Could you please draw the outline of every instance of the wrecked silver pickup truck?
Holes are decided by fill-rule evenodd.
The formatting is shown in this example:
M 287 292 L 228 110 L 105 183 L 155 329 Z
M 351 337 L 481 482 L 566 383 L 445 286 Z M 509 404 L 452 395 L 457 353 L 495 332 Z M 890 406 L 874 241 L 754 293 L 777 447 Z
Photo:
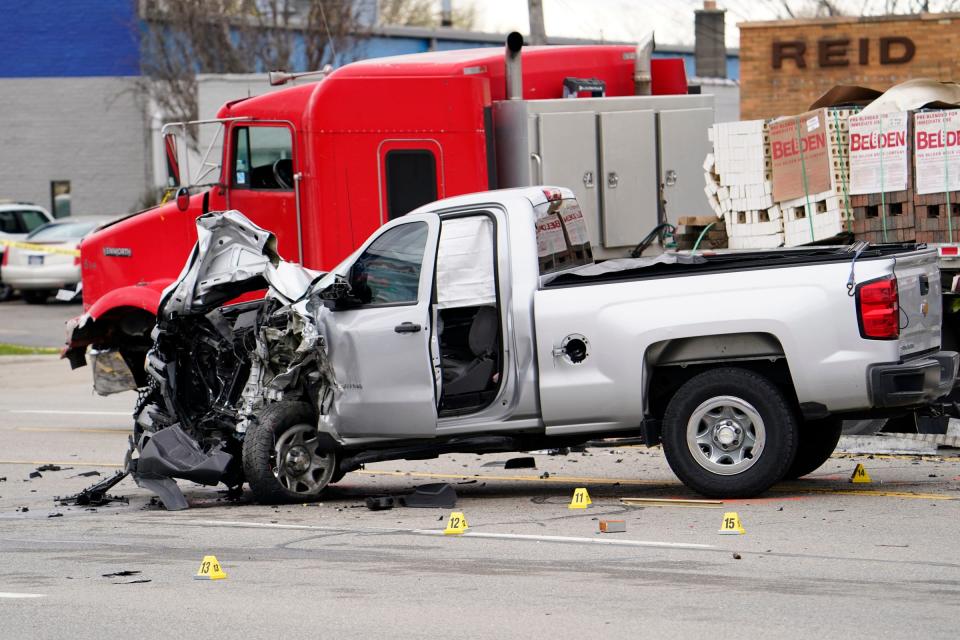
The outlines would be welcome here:
M 163 294 L 153 348 L 147 356 L 148 385 L 140 390 L 128 466 L 138 483 L 157 492 L 169 509 L 187 506 L 173 478 L 238 488 L 246 481 L 259 502 L 305 501 L 367 462 L 395 459 L 425 459 L 452 452 L 490 453 L 564 447 L 608 436 L 640 436 L 649 446 L 662 442 L 668 463 L 683 483 L 706 496 L 754 496 L 784 478 L 796 478 L 820 467 L 838 443 L 841 419 L 922 405 L 950 392 L 957 372 L 957 353 L 940 351 L 940 296 L 935 254 L 913 245 L 826 247 L 703 256 L 674 255 L 594 263 L 583 216 L 570 191 L 552 188 L 527 188 L 461 196 L 434 203 L 386 224 L 336 269 L 323 275 L 279 259 L 274 237 L 236 212 L 206 214 L 198 219 L 198 243 L 179 278 Z M 265 298 L 222 306 L 240 295 L 265 288 Z M 115 360 L 112 367 L 94 362 L 95 377 L 123 369 Z

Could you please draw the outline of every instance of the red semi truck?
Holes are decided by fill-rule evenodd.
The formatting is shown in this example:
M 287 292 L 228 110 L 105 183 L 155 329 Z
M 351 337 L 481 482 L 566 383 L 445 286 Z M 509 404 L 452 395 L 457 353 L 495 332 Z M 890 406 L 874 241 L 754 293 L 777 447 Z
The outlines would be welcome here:
M 182 180 L 176 150 L 187 146 L 173 134 L 197 123 L 178 123 L 164 128 L 173 133 L 165 138 L 172 187 L 181 187 L 174 201 L 118 220 L 95 233 L 81 244 L 84 315 L 73 320 L 64 354 L 75 368 L 85 364 L 85 349 L 120 352 L 139 386 L 145 383 L 143 357 L 149 347 L 161 292 L 175 279 L 196 239 L 194 219 L 205 212 L 236 209 L 277 236 L 280 255 L 314 269 L 327 270 L 347 256 L 377 227 L 425 203 L 444 197 L 496 188 L 548 183 L 570 185 L 580 201 L 598 257 L 624 256 L 666 217 L 710 213 L 702 189 L 701 163 L 709 149 L 706 131 L 714 119 L 712 96 L 687 94 L 681 61 L 650 60 L 651 43 L 639 47 L 616 45 L 537 47 L 522 49 L 522 36 L 510 34 L 505 51 L 482 49 L 435 52 L 355 62 L 312 82 L 225 104 L 214 121 L 222 147 L 221 158 L 200 168 L 211 184 L 190 184 L 189 175 Z

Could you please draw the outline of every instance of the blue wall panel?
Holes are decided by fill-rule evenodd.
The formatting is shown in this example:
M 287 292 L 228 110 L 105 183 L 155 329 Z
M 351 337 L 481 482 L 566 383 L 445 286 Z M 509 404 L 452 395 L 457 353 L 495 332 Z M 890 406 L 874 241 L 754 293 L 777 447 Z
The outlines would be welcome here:
M 131 76 L 139 74 L 139 54 L 135 0 L 0 0 L 0 77 Z

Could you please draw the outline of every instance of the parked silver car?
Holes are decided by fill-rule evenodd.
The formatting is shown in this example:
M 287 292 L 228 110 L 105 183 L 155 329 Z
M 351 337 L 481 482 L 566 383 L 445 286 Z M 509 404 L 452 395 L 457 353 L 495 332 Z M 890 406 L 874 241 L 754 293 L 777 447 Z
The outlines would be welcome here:
M 54 219 L 51 214 L 42 207 L 30 204 L 5 201 L 0 201 L 0 263 L 2 263 L 7 245 L 4 241 L 21 241 L 31 232 Z M 2 270 L 0 268 L 0 303 L 10 298 L 14 289 L 4 281 Z
M 60 288 L 75 287 L 81 280 L 79 255 L 75 255 L 81 240 L 108 219 L 101 217 L 83 217 L 62 219 L 45 224 L 26 236 L 23 242 L 38 246 L 31 248 L 10 246 L 3 258 L 3 279 L 9 286 L 20 291 L 25 301 L 30 304 L 42 304 Z

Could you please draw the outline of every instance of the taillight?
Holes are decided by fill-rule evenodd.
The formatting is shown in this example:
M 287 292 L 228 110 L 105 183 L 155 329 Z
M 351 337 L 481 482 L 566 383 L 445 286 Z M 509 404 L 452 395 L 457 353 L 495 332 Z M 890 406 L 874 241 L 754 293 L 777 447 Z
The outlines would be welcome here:
M 73 265 L 76 266 L 80 266 L 81 264 L 81 259 L 79 255 L 75 255 L 77 256 L 74 256 Z
M 9 249 L 5 250 L 4 250 L 2 257 L 2 260 L 0 260 L 0 266 L 6 266 L 8 263 Z
M 877 339 L 890 340 L 899 338 L 899 309 L 897 280 L 893 277 L 886 277 L 858 285 L 856 292 L 858 318 L 861 336 L 868 339 Z

